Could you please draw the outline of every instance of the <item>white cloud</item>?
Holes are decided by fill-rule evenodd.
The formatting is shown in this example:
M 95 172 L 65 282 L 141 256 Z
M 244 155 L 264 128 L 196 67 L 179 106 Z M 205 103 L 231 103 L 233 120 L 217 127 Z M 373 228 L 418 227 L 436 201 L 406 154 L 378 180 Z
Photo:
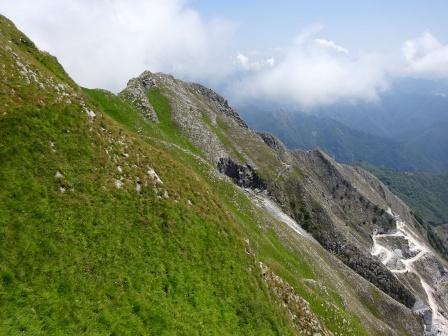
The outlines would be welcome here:
M 200 80 L 224 76 L 234 68 L 226 51 L 234 29 L 231 23 L 224 21 L 206 21 L 183 0 L 137 0 L 129 1 L 111 0 L 79 1 L 57 0 L 1 0 L 0 11 L 9 17 L 35 41 L 38 46 L 56 55 L 69 73 L 82 85 L 93 87 L 102 87 L 114 90 L 122 88 L 130 77 L 135 76 L 145 70 L 170 72 L 178 76 Z
M 239 52 L 238 51 L 236 58 L 237 62 L 244 68 L 246 68 L 248 66 L 249 62 L 249 58 L 245 55 Z
M 117 91 L 125 85 L 127 80 L 146 70 L 167 72 L 184 79 L 198 81 L 220 87 L 228 93 L 231 99 L 264 99 L 292 102 L 303 107 L 311 107 L 345 101 L 375 101 L 388 86 L 389 79 L 413 76 L 428 78 L 448 77 L 448 45 L 444 45 L 428 32 L 405 42 L 400 53 L 380 56 L 366 53 L 355 53 L 335 42 L 323 37 L 323 25 L 314 25 L 303 30 L 289 46 L 268 50 L 236 52 L 233 45 L 237 26 L 226 20 L 207 20 L 190 6 L 193 1 L 183 0 L 75 0 L 0 0 L 0 11 L 9 17 L 43 49 L 57 56 L 70 75 L 82 85 L 90 87 L 101 87 Z
M 240 67 L 242 70 L 247 71 L 259 71 L 263 69 L 263 68 L 270 67 L 274 66 L 275 62 L 275 58 L 274 57 L 264 58 L 257 60 L 252 60 L 247 56 L 239 52 L 238 52 L 236 56 L 236 62 Z
M 324 49 L 330 49 L 334 50 L 338 52 L 347 54 L 349 53 L 348 49 L 338 45 L 333 41 L 319 38 L 320 39 L 315 39 L 314 41 L 317 46 Z
M 272 66 L 270 67 L 274 66 L 275 62 L 275 58 L 273 57 L 269 57 L 271 58 L 267 58 L 266 61 L 267 65 Z
M 414 39 L 405 42 L 402 48 L 403 55 L 407 63 L 407 72 L 409 74 L 426 78 L 432 78 L 436 77 L 440 78 L 444 78 L 448 77 L 448 44 L 444 45 L 429 32 L 425 32 L 420 36 Z
M 303 30 L 292 42 L 288 47 L 279 49 L 271 63 L 268 58 L 253 61 L 248 55 L 240 53 L 236 57 L 240 66 L 247 73 L 238 77 L 238 81 L 230 83 L 227 90 L 232 100 L 239 102 L 259 100 L 292 103 L 306 109 L 341 102 L 376 102 L 381 98 L 381 94 L 389 88 L 394 80 L 417 75 L 432 79 L 443 77 L 448 77 L 448 45 L 444 45 L 427 32 L 414 40 L 406 41 L 402 49 L 406 62 L 401 57 L 398 47 L 389 54 L 380 55 L 373 53 L 354 53 L 334 41 L 323 38 L 314 38 L 317 34 L 322 35 L 323 25 L 314 25 Z
M 348 50 L 331 41 L 323 39 L 316 40 L 312 38 L 312 34 L 307 33 L 299 36 L 280 59 L 276 59 L 276 64 L 269 68 L 265 68 L 244 78 L 233 88 L 232 95 L 239 100 L 263 99 L 293 103 L 297 104 L 304 108 L 335 103 L 341 101 L 374 101 L 378 99 L 381 92 L 388 87 L 387 72 L 382 58 L 374 55 L 362 54 L 355 56 L 348 55 Z
M 295 45 L 302 45 L 305 43 L 310 41 L 317 34 L 324 30 L 325 26 L 322 24 L 314 24 L 307 27 L 303 28 L 293 41 L 294 46 Z

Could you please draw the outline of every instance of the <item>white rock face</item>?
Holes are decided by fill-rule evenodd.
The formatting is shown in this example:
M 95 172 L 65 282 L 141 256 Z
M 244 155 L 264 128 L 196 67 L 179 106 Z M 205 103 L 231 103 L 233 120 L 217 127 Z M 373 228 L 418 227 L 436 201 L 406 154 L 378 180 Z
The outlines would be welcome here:
M 137 193 L 140 193 L 141 191 L 141 183 L 137 182 L 135 186 L 135 189 Z
M 134 105 L 143 115 L 153 122 L 158 123 L 157 115 L 147 96 L 146 92 L 155 85 L 152 73 L 146 71 L 137 78 L 131 79 L 128 83 L 126 88 L 122 93 L 130 103 Z
M 158 175 L 153 168 L 149 167 L 147 171 L 148 175 L 152 178 L 155 183 L 158 184 L 163 185 L 163 181 L 160 179 Z
M 426 297 L 419 297 L 414 308 L 415 311 L 420 312 L 426 310 L 422 307 L 422 303 L 426 304 L 433 313 L 429 315 L 425 314 L 425 335 L 430 336 L 448 336 L 448 323 L 447 312 L 441 307 L 437 299 L 438 283 L 442 277 L 447 276 L 447 269 L 442 272 L 431 272 L 431 263 L 435 263 L 438 269 L 443 266 L 437 262 L 437 258 L 431 249 L 408 224 L 401 220 L 399 216 L 392 213 L 391 209 L 388 209 L 388 213 L 394 217 L 396 222 L 396 232 L 389 234 L 379 234 L 375 232 L 372 237 L 373 241 L 373 247 L 370 254 L 378 257 L 384 265 L 399 278 L 414 275 L 420 280 L 420 285 Z M 393 249 L 389 243 L 399 239 L 403 239 L 407 242 L 406 251 L 403 249 Z M 418 288 L 412 288 L 417 292 Z
M 298 234 L 309 239 L 313 239 L 311 235 L 307 232 L 293 219 L 285 213 L 283 211 L 276 203 L 266 196 L 260 193 L 256 193 L 249 189 L 246 189 L 245 191 L 258 207 L 262 208 L 268 212 L 273 217 L 279 221 L 284 223 L 288 226 Z
M 117 189 L 121 189 L 123 187 L 124 183 L 120 180 L 116 179 L 118 180 L 115 180 L 115 185 Z

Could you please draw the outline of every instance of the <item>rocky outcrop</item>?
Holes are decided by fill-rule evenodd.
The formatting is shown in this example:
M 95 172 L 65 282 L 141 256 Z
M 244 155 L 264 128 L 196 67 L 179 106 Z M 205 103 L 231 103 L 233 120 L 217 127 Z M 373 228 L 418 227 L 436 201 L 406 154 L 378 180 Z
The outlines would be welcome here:
M 144 71 L 139 77 L 129 80 L 126 87 L 120 94 L 123 97 L 130 103 L 138 109 L 147 118 L 153 122 L 158 122 L 158 117 L 147 96 L 148 90 L 155 85 L 155 83 L 152 77 L 152 73 L 148 71 Z
M 201 85 L 202 84 L 193 83 L 189 85 L 191 85 L 198 93 L 206 98 L 210 102 L 214 104 L 219 112 L 230 117 L 241 127 L 248 128 L 247 124 L 241 118 L 238 113 L 229 106 L 228 101 L 218 94 L 212 90 Z
M 342 166 L 333 160 L 324 153 L 318 150 L 309 152 L 295 151 L 294 155 L 302 169 L 306 172 L 306 176 L 301 183 L 304 190 L 308 192 L 315 202 L 320 204 L 326 213 L 331 217 L 331 221 L 337 231 L 341 232 L 351 241 L 364 250 L 369 250 L 372 246 L 372 232 L 376 231 L 387 232 L 393 230 L 395 227 L 392 216 L 387 213 L 384 208 L 371 198 L 369 194 L 362 193 L 351 180 L 341 173 Z
M 178 128 L 196 147 L 201 149 L 207 159 L 215 163 L 222 157 L 229 156 L 229 151 L 221 142 L 218 136 L 210 128 L 203 116 L 210 114 L 210 119 L 214 120 L 214 111 L 227 111 L 226 105 L 224 99 L 214 98 L 214 95 L 210 93 L 211 98 L 206 100 L 211 104 L 204 104 L 203 95 L 200 100 L 192 93 L 198 90 L 194 84 L 187 83 L 177 79 L 170 75 L 162 73 L 153 73 L 146 71 L 139 76 L 130 80 L 127 87 L 119 94 L 135 106 L 145 115 L 150 119 L 157 122 L 157 116 L 153 107 L 148 97 L 148 91 L 153 88 L 157 88 L 163 91 L 163 95 L 169 99 L 170 109 L 170 116 L 174 126 Z
M 369 254 L 370 249 L 366 249 L 348 234 L 344 234 L 344 228 L 339 228 L 332 217 L 332 214 L 315 199 L 309 191 L 310 186 L 305 186 L 291 179 L 284 182 L 282 187 L 270 190 L 281 203 L 287 206 L 292 217 L 322 245 L 327 250 L 338 257 L 342 262 L 364 278 L 375 285 L 396 300 L 410 308 L 415 304 L 415 299 L 411 292 L 402 284 L 396 278 L 379 260 Z
M 307 301 L 306 301 L 296 294 L 293 287 L 291 286 L 264 264 L 261 262 L 259 263 L 263 278 L 271 291 L 287 312 L 289 318 L 292 322 L 294 326 L 300 333 L 300 335 L 311 335 L 332 336 L 333 334 L 324 327 L 319 320 L 311 310 Z
M 286 151 L 286 149 L 282 142 L 273 135 L 271 133 L 263 132 L 257 132 L 262 139 L 266 144 L 267 145 L 277 153 L 280 154 L 284 154 Z
M 234 183 L 241 187 L 246 188 L 264 190 L 266 189 L 266 183 L 261 179 L 253 168 L 249 164 L 241 165 L 233 161 L 229 158 L 221 158 L 218 162 L 217 168 L 219 172 L 226 175 L 232 179 Z

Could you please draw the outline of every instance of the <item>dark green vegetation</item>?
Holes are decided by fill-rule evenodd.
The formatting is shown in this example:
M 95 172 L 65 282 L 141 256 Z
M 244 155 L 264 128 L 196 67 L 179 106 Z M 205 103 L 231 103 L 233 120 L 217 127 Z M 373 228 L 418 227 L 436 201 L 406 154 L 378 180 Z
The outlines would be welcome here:
M 378 167 L 365 162 L 360 162 L 359 165 L 368 170 L 376 176 L 409 205 L 414 211 L 416 215 L 425 221 L 433 225 L 436 225 L 448 223 L 448 173 L 442 174 L 438 174 L 418 172 L 402 172 Z
M 439 225 L 438 227 L 434 227 L 428 226 L 427 229 L 427 234 L 428 240 L 433 247 L 440 252 L 443 257 L 447 260 L 448 260 L 448 228 L 447 224 L 443 225 Z

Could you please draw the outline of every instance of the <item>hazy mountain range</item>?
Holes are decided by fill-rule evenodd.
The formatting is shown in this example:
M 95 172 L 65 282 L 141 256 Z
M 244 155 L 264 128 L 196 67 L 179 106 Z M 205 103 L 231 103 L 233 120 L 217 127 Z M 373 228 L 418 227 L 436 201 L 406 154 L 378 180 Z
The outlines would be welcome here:
M 271 132 L 280 138 L 290 148 L 312 149 L 318 147 L 324 149 L 336 159 L 347 163 L 366 160 L 376 165 L 399 170 L 440 172 L 448 169 L 448 97 L 448 83 L 444 81 L 403 80 L 393 85 L 376 103 L 338 104 L 304 112 L 295 107 L 259 102 L 247 103 L 238 107 L 242 114 L 253 127 Z

